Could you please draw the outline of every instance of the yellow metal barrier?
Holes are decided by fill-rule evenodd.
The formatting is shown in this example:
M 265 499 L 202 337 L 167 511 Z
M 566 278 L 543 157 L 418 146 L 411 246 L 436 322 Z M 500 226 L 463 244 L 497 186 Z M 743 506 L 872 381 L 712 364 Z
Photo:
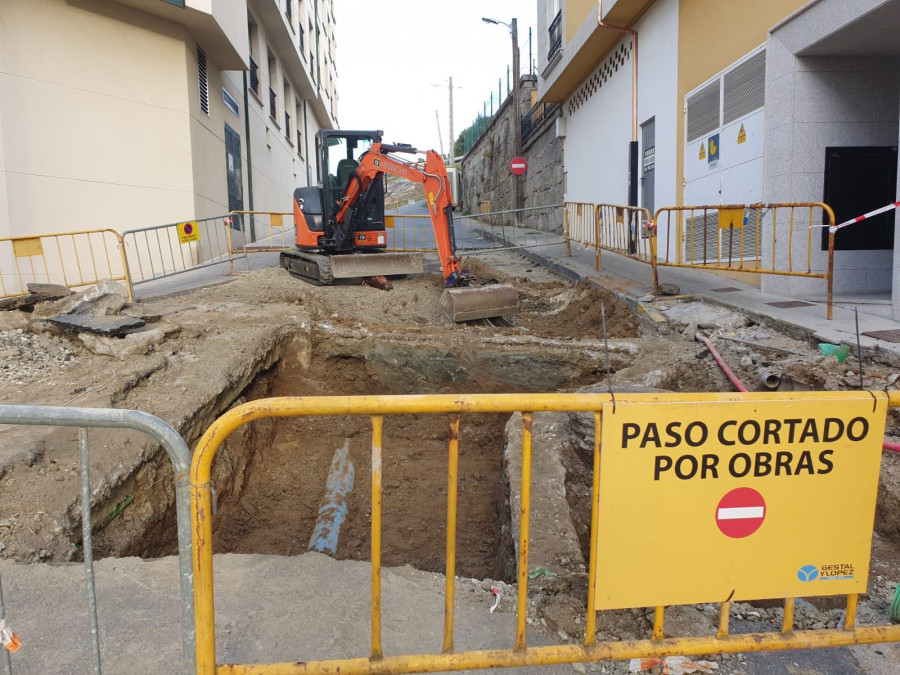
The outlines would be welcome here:
M 248 211 L 240 211 L 231 211 L 229 215 L 232 219 L 241 219 L 242 227 L 237 229 L 245 234 L 246 241 L 240 242 L 239 253 L 274 252 L 295 248 L 295 231 L 292 212 Z M 230 257 L 234 260 L 234 243 L 229 229 L 228 241 Z
M 787 598 L 781 632 L 729 635 L 729 601 L 722 602 L 718 635 L 664 638 L 665 607 L 657 606 L 651 639 L 596 643 L 597 611 L 601 446 L 604 424 L 615 424 L 613 405 L 695 403 L 708 408 L 715 404 L 772 402 L 771 394 L 620 394 L 614 399 L 608 394 L 556 394 L 301 397 L 265 399 L 244 404 L 225 413 L 204 433 L 194 452 L 191 469 L 191 495 L 197 659 L 197 674 L 206 675 L 217 673 L 407 673 L 557 664 L 591 661 L 840 646 L 900 641 L 900 625 L 856 627 L 856 594 L 848 595 L 843 628 L 802 631 L 793 631 L 793 598 Z M 256 419 L 312 415 L 369 415 L 372 425 L 372 533 L 371 642 L 370 657 L 310 662 L 216 666 L 213 583 L 212 506 L 211 465 L 217 450 L 233 430 Z M 382 417 L 397 414 L 451 414 L 449 449 L 446 574 L 443 648 L 441 654 L 383 655 L 381 630 Z M 454 596 L 459 419 L 462 414 L 509 413 L 522 411 L 523 436 L 515 646 L 507 650 L 454 652 Z M 530 476 L 532 465 L 532 422 L 535 411 L 593 412 L 595 425 L 590 556 L 585 641 L 580 645 L 528 647 L 526 639 L 529 546 Z M 813 399 L 839 404 L 849 401 L 855 410 L 865 406 L 900 407 L 900 392 L 807 392 L 779 394 L 779 401 L 799 403 Z
M 385 213 L 385 226 L 387 247 L 387 251 L 429 252 L 438 252 L 430 216 L 426 214 L 403 214 L 395 211 L 394 213 Z
M 27 283 L 53 283 L 75 288 L 93 284 L 103 279 L 111 279 L 125 282 L 128 290 L 129 301 L 133 299 L 122 235 L 112 229 L 96 229 L 0 238 L 0 297 L 10 297 L 27 294 Z
M 667 207 L 657 210 L 654 219 L 654 239 L 666 242 L 661 253 L 652 257 L 653 267 L 664 266 L 824 279 L 827 287 L 827 319 L 833 316 L 834 231 L 828 233 L 827 246 L 814 257 L 814 224 L 835 225 L 835 217 L 830 205 L 816 202 L 792 203 L 769 203 Z

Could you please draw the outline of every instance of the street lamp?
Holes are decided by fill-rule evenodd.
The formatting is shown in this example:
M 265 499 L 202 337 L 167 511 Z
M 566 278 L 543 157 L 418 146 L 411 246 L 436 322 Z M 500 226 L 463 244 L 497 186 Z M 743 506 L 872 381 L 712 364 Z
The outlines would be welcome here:
M 521 139 L 520 85 L 520 72 L 517 25 L 517 18 L 512 18 L 510 24 L 491 18 L 483 17 L 482 21 L 489 24 L 506 26 L 510 31 L 512 43 L 513 59 L 512 65 L 514 80 L 513 92 L 514 138 L 515 156 L 521 156 L 522 152 Z M 515 176 L 514 181 L 514 198 L 513 207 L 516 211 L 521 208 L 521 176 Z M 515 217 L 518 222 L 518 212 Z

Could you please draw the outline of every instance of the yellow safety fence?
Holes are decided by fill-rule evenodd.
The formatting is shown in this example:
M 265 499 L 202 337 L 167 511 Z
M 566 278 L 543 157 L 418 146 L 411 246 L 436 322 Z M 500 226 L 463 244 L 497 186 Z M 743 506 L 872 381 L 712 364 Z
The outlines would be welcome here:
M 229 215 L 232 220 L 242 222 L 242 231 L 245 235 L 245 241 L 237 242 L 237 245 L 229 238 L 229 248 L 232 258 L 235 257 L 235 248 L 238 254 L 260 252 L 274 252 L 295 248 L 295 232 L 292 212 L 248 211 L 232 211 Z
M 190 477 L 194 564 L 197 674 L 224 673 L 409 673 L 559 664 L 621 659 L 826 647 L 900 641 L 900 625 L 856 626 L 857 593 L 865 587 L 880 454 L 887 408 L 900 406 L 900 391 L 721 394 L 550 394 L 300 397 L 265 399 L 243 404 L 225 413 L 202 435 L 193 455 Z M 371 419 L 371 656 L 323 661 L 217 666 L 213 571 L 211 466 L 216 452 L 232 431 L 259 418 L 364 415 Z M 439 654 L 385 655 L 382 648 L 381 571 L 383 419 L 386 415 L 446 414 L 449 422 L 447 490 L 446 569 L 443 647 Z M 455 651 L 454 626 L 459 431 L 461 415 L 522 412 L 522 468 L 517 570 L 516 628 L 508 649 Z M 534 414 L 548 411 L 593 413 L 594 427 L 591 539 L 584 643 L 529 647 L 526 640 Z M 758 441 L 765 420 L 766 443 L 778 431 L 764 416 L 821 417 L 830 438 L 837 433 L 836 423 L 825 421 L 826 414 L 847 421 L 839 429 L 848 438 L 823 450 L 805 436 L 777 442 L 778 470 L 772 451 L 767 470 L 798 476 L 752 483 L 769 487 L 770 532 L 780 527 L 786 544 L 776 548 L 766 536 L 755 541 L 767 552 L 759 557 L 734 553 L 743 547 L 715 531 L 719 557 L 700 540 L 679 535 L 702 524 L 708 533 L 712 522 L 739 516 L 718 511 L 699 511 L 696 524 L 667 522 L 676 509 L 693 509 L 700 500 L 678 499 L 658 490 L 660 474 L 666 472 L 666 490 L 727 488 L 748 472 L 749 455 L 734 467 L 703 454 L 702 481 L 679 480 L 699 476 L 700 444 L 708 437 L 741 449 Z M 840 518 L 824 519 L 817 499 L 803 511 L 823 533 L 818 545 L 843 550 L 845 519 L 856 524 L 854 550 L 865 550 L 865 561 L 856 557 L 857 577 L 826 581 L 807 593 L 797 569 L 810 576 L 811 563 L 820 564 L 824 573 L 848 558 L 813 558 L 814 550 L 792 546 L 816 528 L 798 526 L 793 490 L 841 495 Z M 646 575 L 608 573 L 615 560 L 621 564 L 662 566 L 652 581 L 657 592 L 653 632 L 646 640 L 596 641 L 598 610 L 644 606 L 610 598 L 621 590 L 646 594 Z M 781 595 L 754 596 L 770 572 L 780 548 L 800 555 L 771 586 L 785 593 L 784 621 L 778 631 L 733 635 L 729 634 L 730 601 Z M 665 604 L 690 604 L 715 601 L 721 610 L 717 635 L 664 638 Z M 795 631 L 793 615 L 795 596 L 847 594 L 846 612 L 841 628 Z M 627 499 L 647 500 L 654 505 L 637 514 L 648 528 L 668 527 L 659 535 L 668 545 L 635 549 L 610 536 L 616 523 L 629 536 L 647 536 L 647 528 L 628 525 L 638 510 Z M 718 578 L 715 599 L 689 596 L 711 576 Z M 766 516 L 765 508 L 730 505 L 744 519 Z M 642 483 L 619 479 L 623 468 L 643 467 Z M 715 566 L 749 565 L 753 572 L 730 577 Z M 673 429 L 680 440 L 680 454 L 663 443 Z M 718 571 L 710 575 L 689 571 L 700 562 Z M 723 472 L 722 484 L 707 479 L 707 470 Z M 660 429 L 650 425 L 676 419 Z M 681 543 L 668 548 L 671 537 Z M 804 469 L 810 449 L 810 470 Z M 735 592 L 737 582 L 748 586 Z
M 601 270 L 601 251 L 606 250 L 644 262 L 649 263 L 654 259 L 651 215 L 649 211 L 641 207 L 601 203 L 567 202 L 564 206 L 564 229 L 566 241 L 566 255 L 571 255 L 571 241 L 596 248 L 596 269 Z
M 110 279 L 127 282 L 129 300 L 133 300 L 131 285 L 128 281 L 128 269 L 122 235 L 111 229 L 96 229 L 0 238 L 0 297 L 4 298 L 28 294 L 27 283 L 44 283 L 59 284 L 74 288 L 90 285 L 104 279 Z
M 833 318 L 834 231 L 828 231 L 824 242 L 817 225 L 835 225 L 834 211 L 827 204 L 816 202 L 795 202 L 667 207 L 657 210 L 653 220 L 658 253 L 652 260 L 654 267 L 663 266 L 822 279 L 826 281 L 827 305 L 827 319 Z M 665 242 L 662 247 L 657 246 L 659 241 Z
M 426 214 L 403 214 L 399 212 L 390 213 L 385 212 L 385 224 L 387 251 L 410 252 L 438 252 L 430 216 Z

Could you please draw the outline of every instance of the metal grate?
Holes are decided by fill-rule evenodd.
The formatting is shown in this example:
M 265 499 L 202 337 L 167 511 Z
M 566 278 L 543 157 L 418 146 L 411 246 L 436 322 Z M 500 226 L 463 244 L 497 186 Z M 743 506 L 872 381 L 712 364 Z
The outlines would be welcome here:
M 728 124 L 764 106 L 765 100 L 765 83 L 766 51 L 762 50 L 723 76 L 723 109 L 724 123 Z
M 704 264 L 737 262 L 743 260 L 757 260 L 759 256 L 757 248 L 758 237 L 757 220 L 760 209 L 748 208 L 744 211 L 743 229 L 719 229 L 719 210 L 701 211 L 692 217 L 686 217 L 684 238 L 686 257 L 692 264 Z
M 719 232 L 718 227 L 718 211 L 708 211 L 686 219 L 685 243 L 688 262 L 696 264 L 709 264 L 717 261 L 718 243 Z
M 691 142 L 716 130 L 720 127 L 720 80 L 717 79 L 687 99 L 687 124 L 688 142 Z
M 875 331 L 863 332 L 862 335 L 887 342 L 896 343 L 900 343 L 900 330 L 885 330 L 881 331 Z
M 199 93 L 201 111 L 208 116 L 210 111 L 209 106 L 209 86 L 207 68 L 206 56 L 204 51 L 199 45 L 197 49 Z
M 769 306 L 785 309 L 791 309 L 795 308 L 815 306 L 815 304 L 802 301 L 777 301 L 779 302 L 765 303 Z

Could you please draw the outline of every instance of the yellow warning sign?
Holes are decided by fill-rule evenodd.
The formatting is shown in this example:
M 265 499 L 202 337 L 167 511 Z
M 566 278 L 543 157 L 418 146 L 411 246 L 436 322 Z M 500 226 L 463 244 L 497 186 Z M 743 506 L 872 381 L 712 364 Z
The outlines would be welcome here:
M 189 222 L 181 223 L 177 226 L 179 241 L 182 244 L 199 241 L 200 237 L 199 229 L 196 221 L 191 221 Z
M 616 207 L 615 215 L 615 219 L 617 224 L 624 224 L 625 218 L 625 209 L 621 207 Z
M 270 226 L 275 227 L 284 227 L 283 218 L 283 214 L 278 213 L 274 213 L 270 215 Z
M 706 158 L 705 143 L 701 142 L 698 159 L 701 160 L 707 159 Z
M 395 228 L 395 216 L 391 215 L 385 215 L 384 220 L 384 226 L 386 229 Z
M 743 123 L 740 128 L 737 140 L 737 144 L 742 144 L 746 143 L 747 138 L 745 129 Z
M 596 588 L 596 608 L 609 609 L 758 599 L 863 593 L 866 587 L 887 402 L 884 392 L 810 392 L 791 394 L 698 394 L 675 396 L 653 402 L 618 401 L 603 406 Z
M 744 208 L 738 208 L 734 209 L 724 208 L 718 210 L 718 225 L 719 229 L 742 229 L 744 222 Z
M 42 240 L 38 237 L 29 237 L 31 238 L 12 239 L 14 255 L 18 258 L 43 255 Z

